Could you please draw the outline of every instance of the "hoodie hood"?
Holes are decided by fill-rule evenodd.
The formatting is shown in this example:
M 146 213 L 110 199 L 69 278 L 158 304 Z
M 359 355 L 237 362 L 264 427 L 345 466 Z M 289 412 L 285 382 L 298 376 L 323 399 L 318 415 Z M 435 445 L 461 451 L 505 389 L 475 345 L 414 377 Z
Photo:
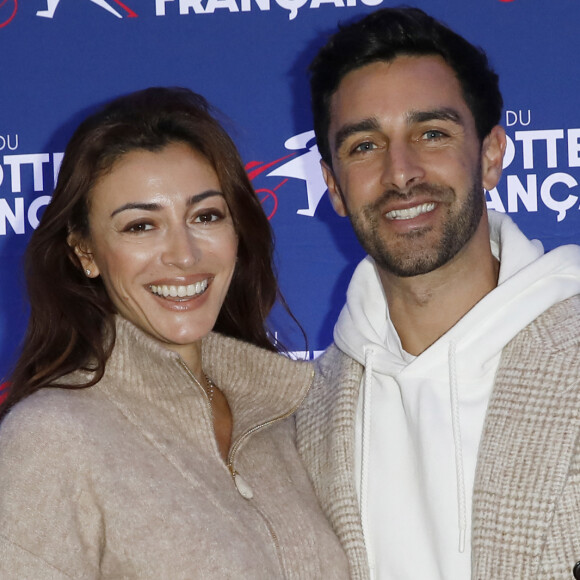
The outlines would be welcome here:
M 469 311 L 455 326 L 421 354 L 422 365 L 446 365 L 447 355 L 441 361 L 441 350 L 447 351 L 450 340 L 457 344 L 457 352 L 469 365 L 470 372 L 485 371 L 486 364 L 523 328 L 554 304 L 580 292 L 580 247 L 573 245 L 563 246 L 545 254 L 540 241 L 529 241 L 507 215 L 490 211 L 489 216 L 491 249 L 500 262 L 498 286 Z M 347 291 L 347 300 L 334 329 L 334 340 L 341 350 L 364 365 L 365 350 L 375 345 L 382 356 L 375 357 L 374 368 L 376 372 L 394 375 L 410 367 L 415 357 L 404 351 L 397 333 L 390 320 L 386 299 L 373 259 L 368 255 L 357 267 Z
M 347 301 L 335 326 L 334 337 L 336 346 L 365 367 L 360 393 L 355 432 L 355 462 L 363 531 L 368 552 L 371 578 L 375 577 L 376 569 L 392 569 L 398 563 L 373 546 L 398 541 L 398 530 L 394 535 L 383 534 L 383 524 L 392 514 L 392 506 L 380 509 L 385 497 L 399 498 L 399 503 L 410 506 L 419 505 L 431 513 L 431 519 L 405 512 L 397 514 L 406 519 L 410 514 L 416 534 L 410 543 L 414 546 L 403 558 L 431 557 L 434 568 L 441 564 L 442 578 L 463 578 L 469 575 L 469 557 L 471 492 L 475 471 L 477 450 L 489 397 L 502 349 L 525 327 L 554 304 L 580 293 L 580 246 L 563 246 L 545 254 L 541 243 L 528 240 L 508 216 L 489 211 L 490 241 L 492 253 L 500 262 L 498 286 L 481 300 L 446 333 L 416 358 L 405 351 L 390 318 L 386 299 L 374 261 L 368 256 L 357 266 L 347 292 Z M 454 514 L 459 555 L 449 556 Z M 393 549 L 403 554 L 410 544 L 403 542 Z M 418 471 L 430 476 L 417 479 Z

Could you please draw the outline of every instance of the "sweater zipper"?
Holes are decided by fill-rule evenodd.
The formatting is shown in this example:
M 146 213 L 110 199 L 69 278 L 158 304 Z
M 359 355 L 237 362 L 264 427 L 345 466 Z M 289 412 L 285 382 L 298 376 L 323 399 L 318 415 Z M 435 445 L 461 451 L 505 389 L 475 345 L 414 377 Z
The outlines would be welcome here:
M 195 386 L 196 389 L 200 389 L 199 388 L 198 384 L 192 372 L 180 356 L 179 361 L 180 365 L 182 366 L 188 375 L 191 381 Z M 210 413 L 210 415 L 213 419 L 213 412 L 210 400 L 208 395 L 206 391 L 202 387 L 202 391 L 205 397 L 207 405 L 206 405 Z M 213 421 L 212 423 L 212 431 L 213 429 Z M 214 436 L 215 438 L 215 431 Z
M 228 457 L 227 465 L 233 480 L 235 487 L 239 490 L 236 480 L 236 476 L 240 477 L 234 467 L 235 456 L 239 449 L 243 441 L 244 441 L 255 432 L 272 424 L 290 417 L 300 406 L 308 394 L 308 390 L 292 409 L 277 417 L 253 427 L 239 437 L 230 450 Z M 287 578 L 286 571 L 283 562 L 280 543 L 277 535 L 272 525 L 267 517 L 257 505 L 252 501 L 252 505 L 264 522 L 273 542 L 282 573 L 283 577 Z M 311 383 L 315 372 L 311 369 Z
M 241 444 L 251 435 L 257 431 L 278 421 L 283 420 L 291 416 L 300 406 L 306 398 L 308 390 L 292 409 L 277 417 L 255 426 L 247 431 L 239 437 L 230 450 L 228 454 L 228 460 L 227 465 L 233 478 L 237 473 L 234 467 L 234 462 L 235 456 Z M 314 376 L 314 371 L 311 369 L 311 382 Z
M 234 485 L 239 492 L 238 484 L 236 482 L 236 476 L 240 476 L 235 469 L 234 464 L 235 456 L 242 442 L 244 441 L 255 432 L 272 424 L 290 417 L 300 406 L 307 396 L 308 391 L 303 396 L 292 409 L 279 416 L 253 427 L 241 435 L 234 444 L 230 450 L 226 465 L 231 475 Z M 278 537 L 270 521 L 254 502 L 251 503 L 253 507 L 264 522 L 273 542 L 283 576 L 287 578 L 281 554 L 281 549 Z M 192 372 L 187 366 L 184 361 L 180 359 L 180 363 L 194 383 Z M 211 404 L 207 393 L 204 391 L 210 415 L 212 414 Z M 311 370 L 311 383 L 314 376 L 314 370 Z M 250 498 L 244 498 L 249 500 Z

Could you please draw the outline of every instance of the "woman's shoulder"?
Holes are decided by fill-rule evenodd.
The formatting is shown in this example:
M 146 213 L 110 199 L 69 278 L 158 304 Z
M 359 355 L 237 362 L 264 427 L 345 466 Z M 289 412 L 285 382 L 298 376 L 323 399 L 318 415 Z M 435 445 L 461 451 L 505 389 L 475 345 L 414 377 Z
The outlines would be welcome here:
M 55 440 L 70 439 L 74 435 L 73 439 L 78 440 L 80 436 L 86 429 L 88 424 L 99 421 L 103 411 L 103 399 L 93 387 L 84 389 L 45 388 L 33 394 L 16 404 L 5 417 L 0 425 L 0 449 L 14 440 L 23 442 L 33 440 L 46 446 Z

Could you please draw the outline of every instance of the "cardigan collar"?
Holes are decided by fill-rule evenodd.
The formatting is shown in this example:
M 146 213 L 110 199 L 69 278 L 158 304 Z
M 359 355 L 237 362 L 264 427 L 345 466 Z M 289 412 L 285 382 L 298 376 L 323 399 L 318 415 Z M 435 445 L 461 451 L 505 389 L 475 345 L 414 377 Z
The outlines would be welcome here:
M 286 357 L 238 340 L 211 332 L 202 342 L 202 362 L 204 370 L 226 396 L 233 416 L 232 448 L 246 434 L 259 426 L 292 414 L 304 399 L 313 379 L 313 369 L 308 363 L 294 361 Z M 208 417 L 208 405 L 205 393 L 194 381 L 184 362 L 178 354 L 168 349 L 124 318 L 116 316 L 116 343 L 106 366 L 105 374 L 99 385 L 118 406 L 130 408 L 132 413 L 141 416 L 140 423 L 146 422 L 149 414 L 167 413 L 183 435 L 191 429 L 191 422 L 200 415 Z

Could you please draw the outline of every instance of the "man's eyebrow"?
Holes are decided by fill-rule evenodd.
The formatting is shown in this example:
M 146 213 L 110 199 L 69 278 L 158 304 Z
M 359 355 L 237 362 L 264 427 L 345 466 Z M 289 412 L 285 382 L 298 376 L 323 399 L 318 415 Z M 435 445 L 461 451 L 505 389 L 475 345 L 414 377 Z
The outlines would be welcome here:
M 459 125 L 463 125 L 463 118 L 455 109 L 444 107 L 425 111 L 412 111 L 407 114 L 407 124 L 410 125 L 417 123 L 427 122 L 436 120 L 449 121 Z M 378 130 L 380 127 L 379 123 L 375 117 L 370 117 L 357 122 L 343 125 L 336 133 L 334 147 L 335 151 L 338 151 L 346 139 L 359 132 Z
M 136 210 L 151 211 L 158 211 L 162 209 L 162 205 L 154 202 L 150 203 L 142 202 L 131 202 L 121 206 L 113 211 L 111 214 L 111 218 L 124 211 L 138 209 Z M 216 190 L 208 190 L 192 196 L 186 201 L 188 208 L 210 197 L 217 196 L 224 197 L 223 192 Z
M 376 118 L 372 117 L 353 123 L 344 125 L 336 132 L 334 146 L 335 151 L 338 151 L 346 139 L 352 135 L 361 132 L 377 130 L 379 128 L 379 124 Z
M 455 109 L 449 108 L 439 108 L 425 111 L 411 111 L 407 116 L 407 122 L 409 125 L 417 123 L 427 122 L 436 120 L 449 121 L 463 126 L 463 119 L 459 113 Z

